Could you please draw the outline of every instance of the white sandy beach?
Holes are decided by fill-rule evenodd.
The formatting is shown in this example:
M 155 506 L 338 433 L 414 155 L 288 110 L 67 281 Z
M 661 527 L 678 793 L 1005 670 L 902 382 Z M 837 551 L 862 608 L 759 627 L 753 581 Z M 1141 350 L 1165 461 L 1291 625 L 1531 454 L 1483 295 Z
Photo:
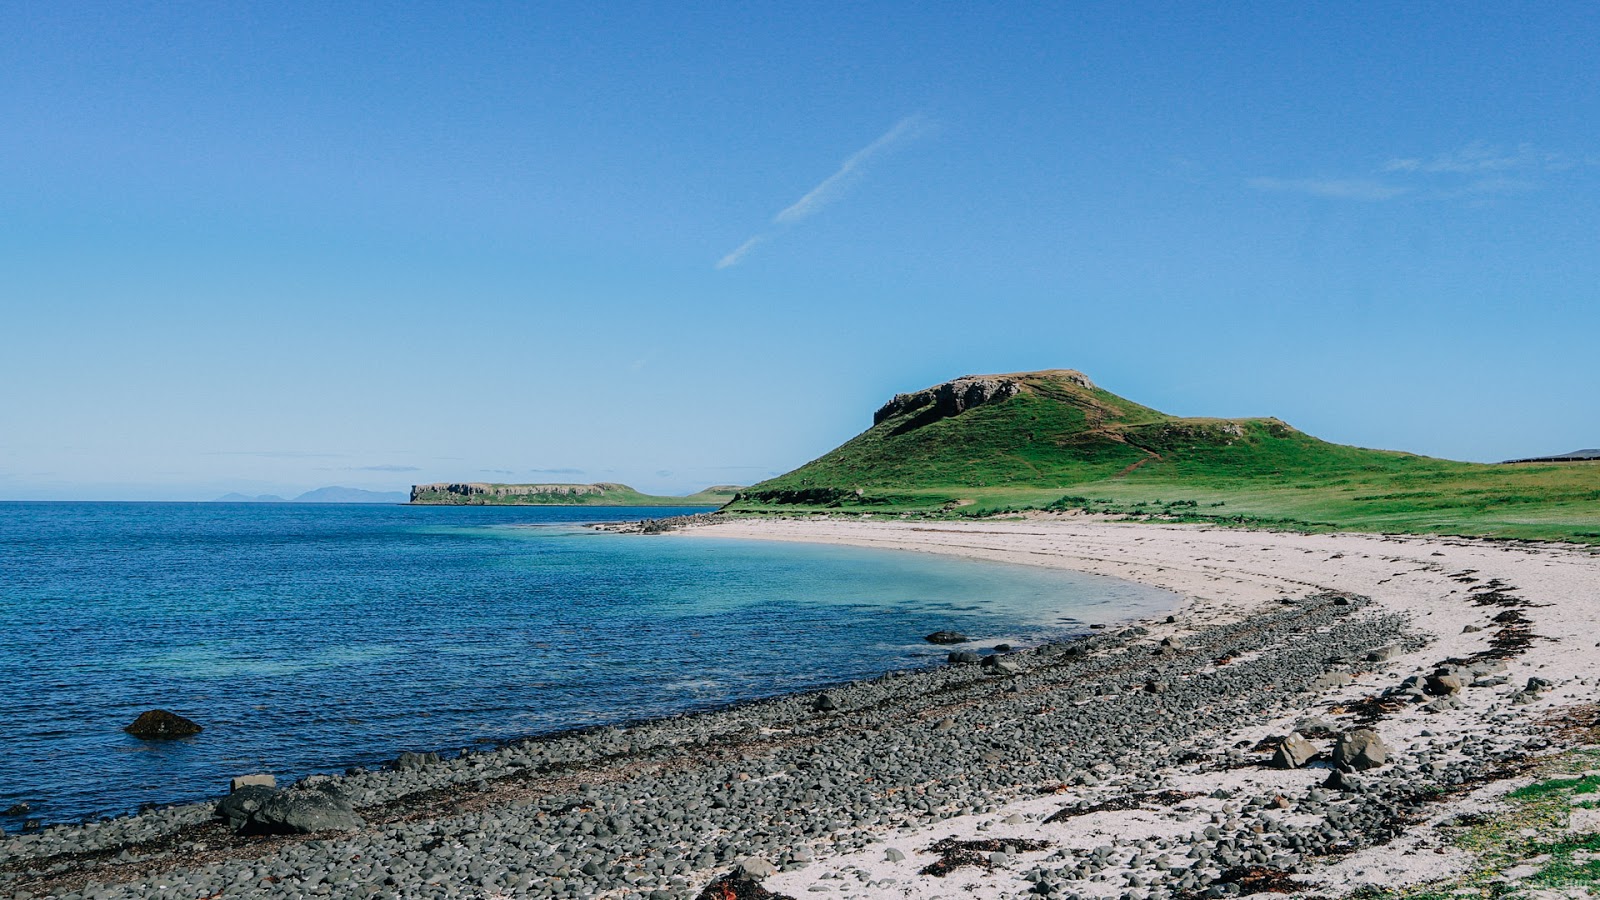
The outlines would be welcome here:
M 1425 747 L 1447 748 L 1457 735 L 1518 730 L 1559 709 L 1600 700 L 1600 555 L 1586 548 L 1445 538 L 1392 537 L 1352 534 L 1314 535 L 1106 521 L 1086 517 L 1039 515 L 1022 520 L 962 523 L 838 520 L 735 521 L 689 530 L 687 535 L 839 543 L 1056 567 L 1132 580 L 1178 592 L 1186 601 L 1174 624 L 1151 624 L 1150 641 L 1206 624 L 1246 617 L 1282 598 L 1327 589 L 1369 596 L 1378 609 L 1405 614 L 1428 645 L 1357 676 L 1353 685 L 1305 696 L 1303 708 L 1230 736 L 1241 742 L 1284 734 L 1301 715 L 1325 715 L 1342 700 L 1369 696 L 1448 657 L 1464 657 L 1488 647 L 1496 608 L 1472 604 L 1468 595 L 1497 579 L 1503 591 L 1532 601 L 1533 631 L 1540 636 L 1525 653 L 1510 661 L 1506 686 L 1462 692 L 1462 708 L 1433 714 L 1414 706 L 1395 713 L 1377 727 L 1402 755 Z M 996 814 L 956 819 L 886 835 L 879 845 L 848 854 L 822 856 L 803 870 L 778 873 L 765 883 L 772 890 L 797 896 L 938 897 L 1019 895 L 1028 885 L 1019 876 L 1047 853 L 1022 854 L 1001 870 L 962 869 L 942 879 L 917 873 L 934 858 L 924 850 L 940 838 L 1046 838 L 1060 847 L 1097 847 L 1118 838 L 1187 834 L 1235 813 L 1226 800 L 1202 796 L 1167 810 L 1106 812 L 1046 825 L 1041 820 L 1070 799 L 1101 796 L 1127 773 L 1117 773 L 1095 792 L 1020 799 Z M 1429 828 L 1422 828 L 1385 846 L 1353 854 L 1305 878 L 1307 890 L 1336 896 L 1364 885 L 1395 886 L 1447 876 L 1469 861 Z M 1277 770 L 1249 768 L 1209 774 L 1192 785 L 1173 772 L 1172 785 L 1197 791 L 1306 787 L 1327 777 L 1328 769 Z M 1436 820 L 1489 803 L 1515 784 L 1501 782 L 1439 807 Z M 1508 698 L 1533 675 L 1555 683 L 1536 702 L 1511 706 Z M 1111 881 L 1085 886 L 1118 896 Z M 906 858 L 891 863 L 891 847 Z

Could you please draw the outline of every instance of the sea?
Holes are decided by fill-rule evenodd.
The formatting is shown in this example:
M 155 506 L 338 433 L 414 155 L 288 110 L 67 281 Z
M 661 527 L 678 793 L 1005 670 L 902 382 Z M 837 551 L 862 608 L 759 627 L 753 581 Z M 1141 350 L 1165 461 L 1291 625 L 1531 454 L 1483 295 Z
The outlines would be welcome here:
M 930 632 L 955 629 L 973 638 L 975 649 L 1064 638 L 1099 624 L 1165 612 L 1178 600 L 1165 591 L 1099 576 L 920 553 L 797 543 L 605 533 L 587 526 L 704 510 L 576 507 L 461 507 L 330 504 L 0 502 L 0 826 L 78 821 L 219 795 L 233 775 L 268 771 L 283 780 L 383 763 L 405 750 L 455 752 L 548 733 L 707 709 L 942 663 L 947 650 L 922 640 Z M 168 741 L 139 740 L 122 731 L 140 712 L 160 707 L 201 723 L 198 736 Z

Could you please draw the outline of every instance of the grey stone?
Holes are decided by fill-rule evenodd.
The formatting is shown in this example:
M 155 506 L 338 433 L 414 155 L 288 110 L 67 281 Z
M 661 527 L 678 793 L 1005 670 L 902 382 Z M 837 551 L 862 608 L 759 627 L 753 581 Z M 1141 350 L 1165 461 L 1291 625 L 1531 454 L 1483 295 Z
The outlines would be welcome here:
M 968 637 L 960 632 L 947 630 L 940 630 L 925 636 L 924 640 L 930 643 L 937 644 L 956 644 L 968 641 Z
M 436 752 L 419 753 L 408 751 L 404 751 L 399 754 L 394 764 L 396 769 L 414 769 L 421 768 L 427 765 L 436 764 L 441 760 Z
M 1314 745 L 1297 731 L 1287 736 L 1275 751 L 1271 763 L 1273 767 L 1283 769 L 1296 769 L 1302 767 L 1314 757 L 1318 751 Z
M 1329 690 L 1345 686 L 1353 682 L 1354 678 L 1350 673 L 1341 671 L 1323 673 L 1315 678 L 1307 685 L 1307 690 L 1314 691 Z
M 1373 729 L 1360 728 L 1341 734 L 1335 743 L 1333 750 L 1333 761 L 1336 766 L 1357 771 L 1363 771 L 1383 765 L 1388 761 L 1390 748 Z
M 754 856 L 748 856 L 739 859 L 735 863 L 736 872 L 744 878 L 758 882 L 778 873 L 777 867 L 765 859 Z
M 245 785 L 233 791 L 230 795 L 218 802 L 215 808 L 215 815 L 220 818 L 234 831 L 241 830 L 261 807 L 263 803 L 278 793 L 273 788 L 261 785 Z
M 298 792 L 275 792 L 263 800 L 240 830 L 244 833 L 259 834 L 307 834 L 325 831 L 351 831 L 359 829 L 363 823 L 348 802 L 341 797 L 321 790 Z

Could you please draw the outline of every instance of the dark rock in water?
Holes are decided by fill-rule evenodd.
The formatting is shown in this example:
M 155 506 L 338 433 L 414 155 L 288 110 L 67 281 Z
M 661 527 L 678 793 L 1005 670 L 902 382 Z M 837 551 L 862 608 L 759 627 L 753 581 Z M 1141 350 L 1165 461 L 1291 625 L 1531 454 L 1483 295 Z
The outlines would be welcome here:
M 818 696 L 813 702 L 812 710 L 820 712 L 834 711 L 838 709 L 838 704 L 831 695 L 824 693 Z
M 1006 643 L 1002 643 L 996 645 L 993 649 L 994 652 L 999 653 L 1005 653 L 1009 652 L 1013 649 L 1012 645 Z
M 135 721 L 124 729 L 127 733 L 143 739 L 166 739 L 186 737 L 200 733 L 203 729 L 198 723 L 169 711 L 157 709 L 145 712 L 138 716 Z
M 261 785 L 246 785 L 233 792 L 218 803 L 215 809 L 216 816 L 224 821 L 230 829 L 237 831 L 242 830 L 266 800 L 278 794 L 275 789 Z
M 960 632 L 943 630 L 926 635 L 925 640 L 930 643 L 945 645 L 963 643 L 968 641 L 968 637 Z
M 1387 762 L 1390 750 L 1388 746 L 1374 730 L 1362 728 L 1346 732 L 1340 735 L 1335 744 L 1333 751 L 1333 762 L 1337 768 L 1362 771 L 1380 766 Z
M 758 881 L 746 877 L 738 869 L 711 882 L 697 896 L 697 900 L 795 900 L 792 897 L 772 892 L 762 887 Z
M 30 812 L 32 808 L 31 805 L 25 802 L 20 802 L 11 806 L 4 811 L 4 814 L 10 816 L 23 816 Z
M 961 665 L 976 664 L 980 662 L 980 655 L 973 651 L 967 650 L 951 651 L 947 657 L 948 663 L 952 665 Z
M 436 764 L 441 760 L 436 752 L 419 753 L 408 751 L 404 751 L 399 754 L 394 764 L 395 769 L 409 769 L 420 768 L 426 765 Z
M 325 831 L 354 831 L 364 824 L 347 801 L 338 795 L 322 791 L 295 792 L 275 792 L 261 802 L 241 831 L 252 834 L 307 834 Z

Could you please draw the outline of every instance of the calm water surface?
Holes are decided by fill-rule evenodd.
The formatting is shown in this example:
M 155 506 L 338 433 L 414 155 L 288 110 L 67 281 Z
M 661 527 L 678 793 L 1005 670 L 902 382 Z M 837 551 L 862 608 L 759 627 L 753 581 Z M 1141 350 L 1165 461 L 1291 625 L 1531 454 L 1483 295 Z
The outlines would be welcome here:
M 664 515 L 682 511 L 553 507 L 432 507 L 289 504 L 0 503 L 0 810 L 25 800 L 44 821 L 63 821 L 217 794 L 231 775 L 264 770 L 288 778 L 391 759 L 398 751 L 461 748 L 563 729 L 697 709 L 880 674 L 943 659 L 921 636 L 948 627 L 985 642 L 1038 640 L 1076 632 L 1090 623 L 1156 613 L 1176 604 L 1172 594 L 1112 579 L 915 553 L 785 543 L 608 535 L 580 523 Z M 206 727 L 201 736 L 170 742 L 143 742 L 120 731 L 142 710 L 160 707 L 180 712 Z

